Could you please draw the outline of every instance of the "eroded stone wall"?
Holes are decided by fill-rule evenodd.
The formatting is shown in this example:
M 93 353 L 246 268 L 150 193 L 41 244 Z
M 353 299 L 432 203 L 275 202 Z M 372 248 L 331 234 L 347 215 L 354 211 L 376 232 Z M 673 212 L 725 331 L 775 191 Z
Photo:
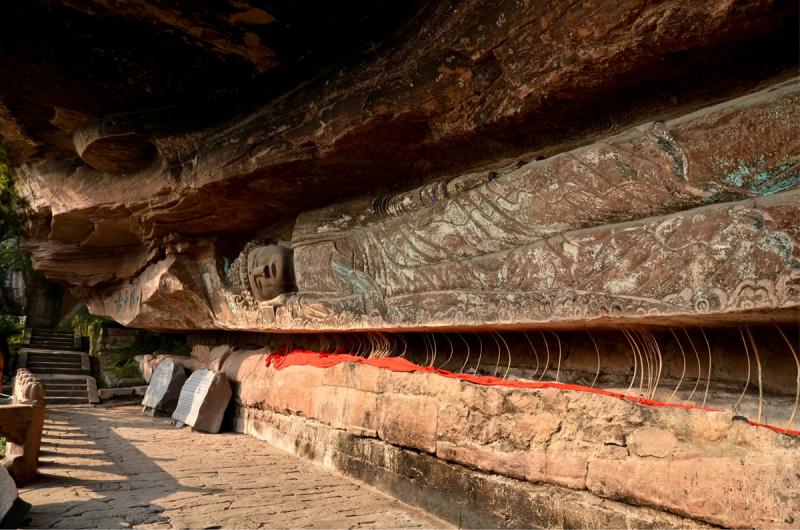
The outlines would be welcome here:
M 327 369 L 300 366 L 277 370 L 265 366 L 266 352 L 240 350 L 226 353 L 220 366 L 233 383 L 235 395 L 234 427 L 284 449 L 362 479 L 458 523 L 480 526 L 670 526 L 791 527 L 800 513 L 800 494 L 795 486 L 800 467 L 799 438 L 748 424 L 725 413 L 669 407 L 644 406 L 622 399 L 592 393 L 551 389 L 530 390 L 480 386 L 434 374 L 397 373 L 365 365 L 343 364 Z

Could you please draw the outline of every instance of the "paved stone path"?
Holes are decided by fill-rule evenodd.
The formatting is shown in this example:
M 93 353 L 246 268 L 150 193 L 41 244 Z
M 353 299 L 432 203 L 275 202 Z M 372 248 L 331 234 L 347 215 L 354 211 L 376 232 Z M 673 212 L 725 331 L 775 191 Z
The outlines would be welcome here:
M 220 528 L 273 528 L 278 527 L 333 528 L 388 527 L 398 528 L 445 527 L 445 523 L 369 488 L 278 450 L 249 436 L 234 434 L 209 435 L 171 427 L 169 419 L 144 416 L 138 407 L 96 408 L 85 406 L 49 408 L 41 455 L 40 480 L 20 492 L 22 498 L 33 504 L 30 527 L 77 528 Z

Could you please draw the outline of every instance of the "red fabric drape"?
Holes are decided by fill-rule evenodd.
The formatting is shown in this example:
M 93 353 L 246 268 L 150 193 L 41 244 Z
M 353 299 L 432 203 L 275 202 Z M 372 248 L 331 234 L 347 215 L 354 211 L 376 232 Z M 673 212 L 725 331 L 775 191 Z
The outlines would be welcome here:
M 397 372 L 434 373 L 444 377 L 463 380 L 477 385 L 532 389 L 553 388 L 562 390 L 595 393 L 631 401 L 641 405 L 701 410 L 715 412 L 723 412 L 718 409 L 675 403 L 666 403 L 612 391 L 580 385 L 554 382 L 541 382 L 509 380 L 491 376 L 482 376 L 454 373 L 450 371 L 415 364 L 404 358 L 397 357 L 377 358 L 366 358 L 346 353 L 322 353 L 301 349 L 294 349 L 287 352 L 281 352 L 268 355 L 265 366 L 280 370 L 293 366 L 311 366 L 319 368 L 329 368 L 339 364 L 349 362 L 363 364 Z M 800 431 L 784 429 L 779 427 L 747 420 L 752 425 L 768 428 L 781 433 L 800 435 Z

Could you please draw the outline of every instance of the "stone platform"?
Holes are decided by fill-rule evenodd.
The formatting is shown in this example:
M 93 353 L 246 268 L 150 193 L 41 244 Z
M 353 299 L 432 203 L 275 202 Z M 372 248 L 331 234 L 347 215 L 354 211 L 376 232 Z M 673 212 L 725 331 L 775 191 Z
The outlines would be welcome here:
M 446 523 L 359 484 L 278 450 L 249 436 L 234 434 L 209 435 L 171 427 L 168 419 L 144 416 L 138 407 L 97 408 L 81 407 L 49 407 L 43 442 L 39 480 L 31 487 L 20 490 L 20 496 L 33 505 L 29 526 L 39 528 L 195 528 L 218 527 L 256 528 L 291 527 L 358 528 L 362 527 L 425 528 L 447 527 Z

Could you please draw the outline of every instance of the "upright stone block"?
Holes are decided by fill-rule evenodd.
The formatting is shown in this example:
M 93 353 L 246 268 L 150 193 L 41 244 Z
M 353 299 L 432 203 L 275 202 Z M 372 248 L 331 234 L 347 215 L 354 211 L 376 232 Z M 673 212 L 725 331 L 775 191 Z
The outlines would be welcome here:
M 186 381 L 181 390 L 178 402 L 172 417 L 178 422 L 192 426 L 196 430 L 212 433 L 219 433 L 225 410 L 232 395 L 232 391 L 226 375 L 222 372 L 217 372 L 205 369 L 201 369 L 194 372 Z
M 170 360 L 166 360 L 159 364 L 152 376 L 148 387 L 143 399 L 142 404 L 146 409 L 150 409 L 156 413 L 163 413 L 167 415 L 172 415 L 177 405 L 182 388 L 186 381 L 186 372 L 183 365 L 177 364 Z

